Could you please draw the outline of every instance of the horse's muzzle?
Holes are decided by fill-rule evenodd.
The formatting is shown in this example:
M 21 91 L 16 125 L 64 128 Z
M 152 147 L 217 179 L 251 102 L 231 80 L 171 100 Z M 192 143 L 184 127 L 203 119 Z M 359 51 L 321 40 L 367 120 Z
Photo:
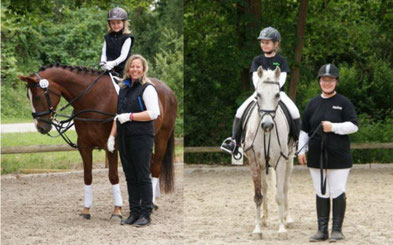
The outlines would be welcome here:
M 48 124 L 44 123 L 46 124 L 38 125 L 36 127 L 39 133 L 40 132 L 42 134 L 46 134 L 51 130 L 52 126 L 53 125 Z
M 261 125 L 262 129 L 266 132 L 269 132 L 273 129 L 274 125 L 272 122 L 265 122 L 267 121 L 261 123 Z

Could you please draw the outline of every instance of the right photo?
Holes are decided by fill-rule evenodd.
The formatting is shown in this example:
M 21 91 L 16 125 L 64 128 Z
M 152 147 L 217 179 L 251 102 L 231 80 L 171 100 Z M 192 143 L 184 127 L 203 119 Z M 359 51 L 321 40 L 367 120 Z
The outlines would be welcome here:
M 280 1 L 247 0 L 243 1 L 184 1 L 184 235 L 186 244 L 302 244 L 310 242 L 347 242 L 351 244 L 393 244 L 393 232 L 385 228 L 393 217 L 393 213 L 389 209 L 393 193 L 387 190 L 393 186 L 393 98 L 393 72 L 393 53 L 388 51 L 393 48 L 392 21 L 393 5 L 384 1 L 375 1 L 371 4 L 360 1 Z

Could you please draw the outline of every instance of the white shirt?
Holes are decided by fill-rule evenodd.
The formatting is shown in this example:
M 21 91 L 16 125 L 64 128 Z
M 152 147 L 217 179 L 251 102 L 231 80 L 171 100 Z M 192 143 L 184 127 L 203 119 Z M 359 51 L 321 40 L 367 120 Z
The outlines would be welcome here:
M 142 96 L 144 103 L 146 107 L 146 111 L 147 111 L 151 119 L 151 120 L 155 120 L 160 114 L 160 111 L 158 99 L 158 95 L 156 89 L 152 86 L 147 86 L 144 91 Z
M 128 54 L 131 46 L 132 45 L 132 41 L 131 38 L 127 38 L 123 44 L 121 51 L 121 53 L 119 57 L 115 60 L 115 66 L 121 63 L 125 60 L 126 60 Z M 105 62 L 107 61 L 106 52 L 106 42 L 104 41 L 103 47 L 102 49 L 101 62 Z

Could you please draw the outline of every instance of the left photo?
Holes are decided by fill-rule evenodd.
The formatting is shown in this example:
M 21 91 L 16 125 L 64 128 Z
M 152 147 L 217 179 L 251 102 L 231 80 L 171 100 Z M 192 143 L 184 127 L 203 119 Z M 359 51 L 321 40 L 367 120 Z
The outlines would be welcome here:
M 170 243 L 183 242 L 183 111 L 183 0 L 167 1 L 86 1 L 66 2 L 54 0 L 44 1 L 12 1 L 6 0 L 1 2 L 1 214 L 1 242 L 8 244 L 24 243 L 29 244 L 102 244 L 164 241 Z

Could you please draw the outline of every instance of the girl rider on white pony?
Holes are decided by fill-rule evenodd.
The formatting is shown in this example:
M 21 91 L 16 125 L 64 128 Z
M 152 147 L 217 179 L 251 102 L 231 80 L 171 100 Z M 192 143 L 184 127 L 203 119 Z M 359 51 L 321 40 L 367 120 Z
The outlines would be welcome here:
M 254 57 L 250 70 L 254 88 L 256 88 L 257 78 L 257 70 L 260 65 L 265 70 L 275 70 L 276 66 L 280 67 L 281 72 L 279 81 L 281 89 L 285 83 L 287 75 L 290 72 L 286 58 L 278 54 L 281 37 L 280 33 L 274 27 L 265 27 L 260 33 L 257 39 L 260 40 L 260 46 L 264 54 Z M 241 142 L 241 118 L 245 110 L 251 102 L 255 100 L 256 93 L 254 92 L 237 110 L 232 129 L 232 137 L 225 139 L 220 148 L 224 151 L 235 156 L 238 154 L 238 148 Z M 296 127 L 294 131 L 295 133 L 294 137 L 296 142 L 298 139 L 298 134 L 300 130 L 300 113 L 296 106 L 288 96 L 282 90 L 280 93 L 281 101 L 285 104 L 294 120 Z

